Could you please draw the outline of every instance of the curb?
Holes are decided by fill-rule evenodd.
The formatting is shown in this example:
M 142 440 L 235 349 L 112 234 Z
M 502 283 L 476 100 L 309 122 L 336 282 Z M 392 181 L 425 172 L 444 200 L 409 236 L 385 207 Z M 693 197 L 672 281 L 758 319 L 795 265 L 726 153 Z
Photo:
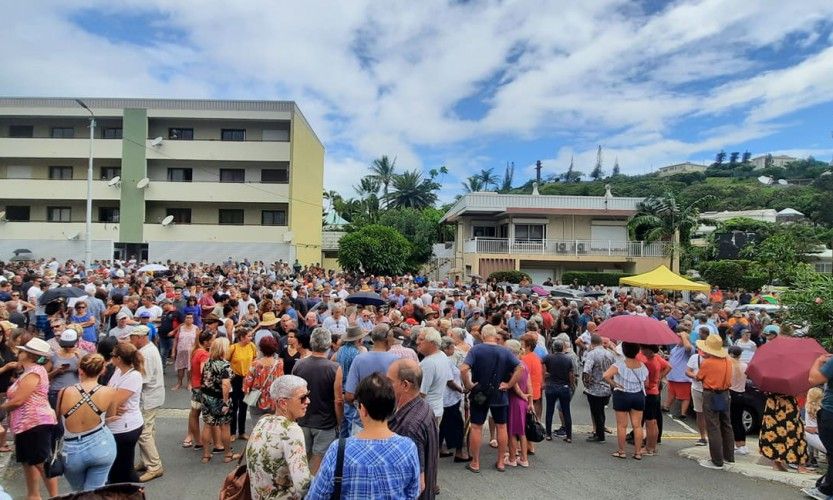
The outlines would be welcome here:
M 782 483 L 799 488 L 811 488 L 815 486 L 816 480 L 822 475 L 816 474 L 800 474 L 796 472 L 782 472 L 773 470 L 767 465 L 762 465 L 757 462 L 761 455 L 755 453 L 745 456 L 735 456 L 736 463 L 724 463 L 724 471 L 740 474 L 748 477 Z M 680 450 L 677 454 L 684 458 L 695 460 L 709 458 L 708 447 L 693 447 Z

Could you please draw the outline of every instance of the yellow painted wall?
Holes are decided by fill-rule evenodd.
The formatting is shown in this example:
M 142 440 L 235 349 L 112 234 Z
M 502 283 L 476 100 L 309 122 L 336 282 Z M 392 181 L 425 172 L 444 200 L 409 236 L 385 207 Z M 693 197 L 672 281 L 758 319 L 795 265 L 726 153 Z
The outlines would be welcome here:
M 322 229 L 324 148 L 302 116 L 296 112 L 293 117 L 292 123 L 290 193 L 289 223 L 293 236 L 292 243 L 296 252 L 296 256 L 302 264 L 312 264 L 321 260 Z

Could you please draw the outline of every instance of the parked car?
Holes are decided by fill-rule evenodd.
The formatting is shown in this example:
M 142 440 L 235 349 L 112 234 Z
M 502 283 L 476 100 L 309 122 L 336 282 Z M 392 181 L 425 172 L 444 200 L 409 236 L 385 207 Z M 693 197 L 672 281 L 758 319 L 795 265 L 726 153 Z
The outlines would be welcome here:
M 743 398 L 743 404 L 742 422 L 747 434 L 753 434 L 759 431 L 761 424 L 766 401 L 766 395 L 755 386 L 753 382 L 748 380 L 746 386 Z

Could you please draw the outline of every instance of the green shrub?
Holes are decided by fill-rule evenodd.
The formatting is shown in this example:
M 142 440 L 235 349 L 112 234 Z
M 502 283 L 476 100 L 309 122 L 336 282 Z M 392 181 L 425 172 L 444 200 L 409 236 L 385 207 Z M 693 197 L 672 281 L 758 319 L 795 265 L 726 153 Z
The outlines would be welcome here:
M 726 259 L 700 263 L 700 272 L 702 276 L 710 285 L 722 288 L 743 288 L 749 290 L 758 290 L 767 283 L 767 279 L 764 274 L 758 263 L 748 260 L 730 260 Z
M 488 278 L 494 280 L 499 283 L 502 282 L 507 282 L 517 284 L 524 278 L 525 278 L 531 282 L 531 277 L 527 274 L 520 271 L 514 270 L 508 271 L 497 271 L 490 274 Z
M 595 272 L 571 271 L 563 272 L 562 279 L 562 283 L 569 284 L 576 282 L 580 285 L 592 285 L 615 286 L 619 286 L 619 279 L 625 275 L 621 273 Z
M 401 274 L 407 270 L 407 260 L 412 252 L 412 245 L 403 235 L 393 228 L 377 225 L 367 225 L 356 231 L 347 234 L 340 240 L 338 261 L 342 268 L 348 271 L 359 272 L 378 275 L 394 275 Z

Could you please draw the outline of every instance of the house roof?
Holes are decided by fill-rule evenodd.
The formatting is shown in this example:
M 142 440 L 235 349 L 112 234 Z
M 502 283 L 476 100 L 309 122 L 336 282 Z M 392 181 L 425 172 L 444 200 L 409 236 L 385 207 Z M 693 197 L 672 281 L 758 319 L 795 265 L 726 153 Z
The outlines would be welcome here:
M 503 194 L 487 192 L 479 192 L 464 194 L 449 210 L 443 217 L 441 222 L 454 222 L 465 215 L 497 216 L 510 213 L 530 215 L 539 214 L 605 215 L 618 216 L 628 216 L 636 213 L 638 204 L 645 198 L 629 197 L 601 196 L 572 196 L 517 194 Z
M 324 223 L 324 226 L 343 226 L 348 224 L 348 221 L 344 220 L 336 211 L 332 210 L 325 215 L 323 223 Z

